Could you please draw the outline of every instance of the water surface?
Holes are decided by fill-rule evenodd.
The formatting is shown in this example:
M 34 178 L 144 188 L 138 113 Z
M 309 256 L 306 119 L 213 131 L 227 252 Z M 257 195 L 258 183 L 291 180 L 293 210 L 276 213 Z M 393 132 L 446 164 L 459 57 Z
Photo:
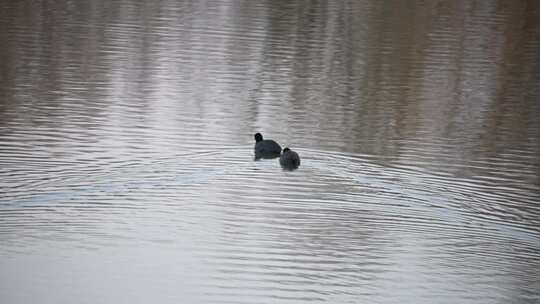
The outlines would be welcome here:
M 0 303 L 319 303 L 537 303 L 540 299 L 540 21 L 540 6 L 534 1 L 432 1 L 348 1 L 330 2 L 230 1 L 122 1 L 0 1 L 0 229 Z M 300 153 L 303 163 L 297 171 L 283 171 L 276 160 L 253 161 L 253 133 L 259 132 Z

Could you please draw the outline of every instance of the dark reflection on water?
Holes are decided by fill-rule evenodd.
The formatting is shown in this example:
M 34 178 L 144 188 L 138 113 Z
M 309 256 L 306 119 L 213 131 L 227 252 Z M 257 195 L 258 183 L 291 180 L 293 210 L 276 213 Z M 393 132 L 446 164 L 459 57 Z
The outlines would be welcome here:
M 472 303 L 537 303 L 540 299 L 540 56 L 540 6 L 534 1 L 396 1 L 285 2 L 281 1 L 156 1 L 144 3 L 128 1 L 5 1 L 0 4 L 0 276 L 0 303 L 136 302 L 188 302 L 273 303 L 277 302 Z M 259 131 L 300 153 L 303 165 L 294 172 L 283 171 L 276 160 L 252 161 L 253 134 Z

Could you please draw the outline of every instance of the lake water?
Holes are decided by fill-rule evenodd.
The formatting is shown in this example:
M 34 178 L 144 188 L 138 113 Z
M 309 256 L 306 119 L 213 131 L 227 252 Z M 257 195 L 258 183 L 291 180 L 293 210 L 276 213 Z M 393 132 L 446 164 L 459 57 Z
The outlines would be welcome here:
M 0 271 L 0 303 L 540 303 L 540 2 L 530 1 L 171 1 L 98 0 L 92 1 L 0 1 Z M 297 151 L 303 160 L 298 171 L 282 171 L 277 159 L 253 161 L 253 134 L 257 132 Z

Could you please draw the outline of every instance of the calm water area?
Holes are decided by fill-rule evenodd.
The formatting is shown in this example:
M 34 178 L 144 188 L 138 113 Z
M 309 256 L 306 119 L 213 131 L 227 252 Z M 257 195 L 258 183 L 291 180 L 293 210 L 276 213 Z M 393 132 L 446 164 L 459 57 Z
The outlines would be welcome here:
M 174 1 L 96 0 L 90 1 L 0 0 L 0 303 L 540 303 L 540 1 L 258 1 L 242 0 Z M 277 159 L 253 160 L 254 133 L 258 132 L 298 152 L 303 162 L 296 171 L 282 171 Z

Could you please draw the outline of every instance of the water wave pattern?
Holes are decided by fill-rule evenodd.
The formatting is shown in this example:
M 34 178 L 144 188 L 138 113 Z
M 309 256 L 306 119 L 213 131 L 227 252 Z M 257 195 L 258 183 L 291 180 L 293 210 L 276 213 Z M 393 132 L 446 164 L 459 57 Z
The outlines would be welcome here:
M 50 178 L 26 180 L 3 169 L 0 174 L 3 181 L 18 180 L 17 185 L 8 185 L 0 198 L 0 236 L 3 245 L 0 253 L 4 260 L 16 259 L 17 254 L 33 252 L 42 248 L 79 248 L 77 255 L 130 248 L 134 245 L 167 251 L 182 251 L 181 260 L 171 257 L 171 262 L 181 263 L 169 276 L 180 278 L 191 267 L 196 273 L 191 283 L 178 283 L 181 289 L 195 283 L 194 298 L 232 303 L 244 298 L 247 302 L 349 300 L 364 296 L 383 296 L 389 301 L 386 284 L 403 284 L 402 278 L 415 279 L 405 285 L 413 289 L 395 293 L 396 300 L 409 297 L 426 287 L 425 298 L 441 293 L 456 300 L 474 283 L 478 299 L 497 299 L 509 291 L 502 286 L 498 293 L 482 288 L 505 278 L 505 271 L 515 271 L 516 263 L 525 265 L 539 259 L 538 209 L 520 209 L 519 203 L 539 198 L 523 189 L 501 188 L 495 183 L 458 179 L 408 166 L 387 167 L 377 164 L 372 156 L 306 149 L 297 149 L 302 156 L 302 166 L 294 172 L 283 171 L 276 160 L 253 161 L 250 146 L 198 153 L 170 154 L 148 159 L 101 162 L 97 167 L 65 165 L 49 173 Z M 140 276 L 144 265 L 133 265 Z M 106 257 L 107 262 L 118 262 L 118 258 Z M 184 266 L 183 262 L 194 259 L 192 266 Z M 160 285 L 166 278 L 156 278 Z M 462 283 L 449 284 L 452 279 Z
M 18 1 L 0 3 L 0 235 L 0 302 L 5 303 L 183 303 L 359 303 L 540 303 L 540 178 L 540 130 L 539 5 L 534 1 L 499 2 L 435 1 L 339 1 L 327 2 L 241 1 Z M 300 153 L 303 165 L 294 172 L 283 171 L 276 160 L 253 161 L 253 135 L 257 131 Z

